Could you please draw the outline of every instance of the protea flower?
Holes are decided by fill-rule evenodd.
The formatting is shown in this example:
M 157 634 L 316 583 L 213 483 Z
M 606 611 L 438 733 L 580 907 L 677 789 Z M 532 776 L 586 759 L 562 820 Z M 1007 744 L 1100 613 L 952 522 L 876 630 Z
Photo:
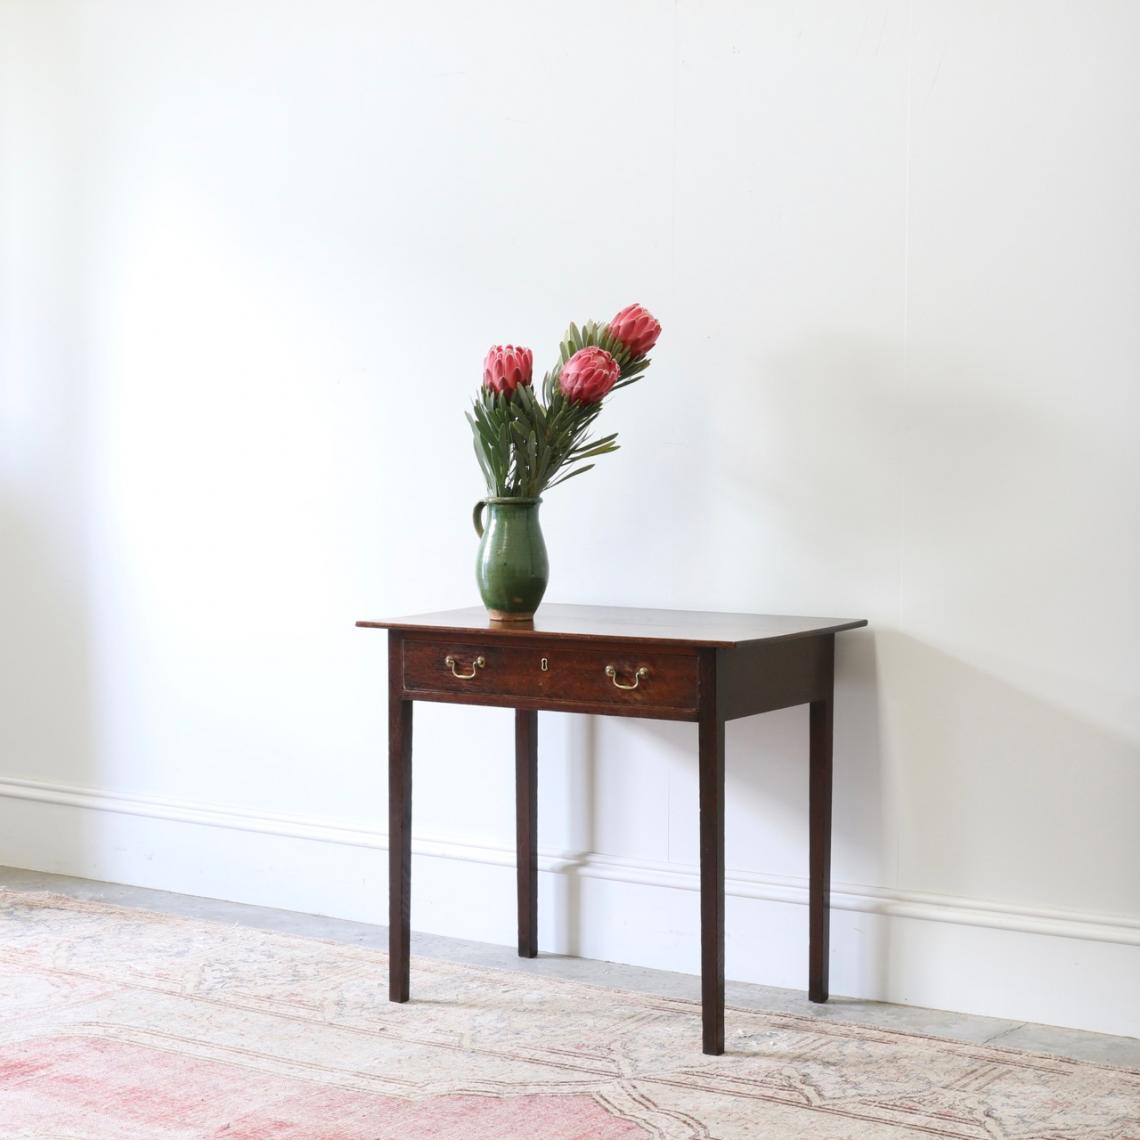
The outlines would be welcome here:
M 521 385 L 528 386 L 532 382 L 533 354 L 529 348 L 512 346 L 493 345 L 488 351 L 484 365 L 484 384 L 489 390 L 509 396 Z
M 571 401 L 583 403 L 597 403 L 609 393 L 619 378 L 620 370 L 618 363 L 610 353 L 600 347 L 585 347 L 573 354 L 562 367 L 559 379 L 561 391 Z
M 610 333 L 623 344 L 633 357 L 645 356 L 655 345 L 661 332 L 661 325 L 646 308 L 636 303 L 626 307 L 613 317 L 609 324 Z

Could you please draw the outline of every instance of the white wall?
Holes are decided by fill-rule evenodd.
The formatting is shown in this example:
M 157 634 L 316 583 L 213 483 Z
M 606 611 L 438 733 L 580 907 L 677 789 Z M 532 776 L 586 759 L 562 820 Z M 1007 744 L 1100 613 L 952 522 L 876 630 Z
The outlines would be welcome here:
M 869 617 L 871 629 L 841 638 L 836 755 L 834 991 L 1140 1034 L 1140 704 L 1137 700 L 1140 298 L 1139 7 L 1123 3 L 746 2 L 412 3 L 6 0 L 0 4 L 0 622 L 0 862 L 384 921 L 384 635 L 352 628 L 353 619 L 475 602 L 469 508 L 481 489 L 463 416 L 489 342 L 521 340 L 547 361 L 565 324 L 644 301 L 666 326 L 650 377 L 605 412 L 624 449 L 544 505 L 554 600 Z M 694 728 L 542 717 L 543 946 L 682 969 L 698 966 Z M 417 709 L 416 927 L 511 942 L 510 715 L 427 705 Z M 729 976 L 799 986 L 806 976 L 806 714 L 793 709 L 729 727 Z

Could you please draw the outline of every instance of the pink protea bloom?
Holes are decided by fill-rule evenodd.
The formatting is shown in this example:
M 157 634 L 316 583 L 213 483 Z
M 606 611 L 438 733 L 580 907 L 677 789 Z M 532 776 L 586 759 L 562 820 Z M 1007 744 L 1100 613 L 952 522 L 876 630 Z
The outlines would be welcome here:
M 614 357 L 604 349 L 597 347 L 586 347 L 577 352 L 563 365 L 559 379 L 561 391 L 569 400 L 582 403 L 596 403 L 603 399 L 612 389 L 620 376 L 620 368 Z
M 613 317 L 609 324 L 610 333 L 625 346 L 632 356 L 639 357 L 646 355 L 655 345 L 661 332 L 661 325 L 648 310 L 639 304 L 633 304 L 626 307 Z
M 493 391 L 509 396 L 521 385 L 526 386 L 532 384 L 533 354 L 529 348 L 512 346 L 493 345 L 488 351 L 484 365 L 484 385 Z

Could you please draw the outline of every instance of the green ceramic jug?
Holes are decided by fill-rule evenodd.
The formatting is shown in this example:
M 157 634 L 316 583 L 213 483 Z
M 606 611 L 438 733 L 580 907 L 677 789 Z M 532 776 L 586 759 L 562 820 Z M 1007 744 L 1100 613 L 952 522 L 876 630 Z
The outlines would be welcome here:
M 548 583 L 549 571 L 547 552 L 538 517 L 541 498 L 491 497 L 476 503 L 473 514 L 474 525 L 480 540 L 476 562 L 476 577 L 482 599 L 493 621 L 524 621 L 532 618 L 542 599 Z

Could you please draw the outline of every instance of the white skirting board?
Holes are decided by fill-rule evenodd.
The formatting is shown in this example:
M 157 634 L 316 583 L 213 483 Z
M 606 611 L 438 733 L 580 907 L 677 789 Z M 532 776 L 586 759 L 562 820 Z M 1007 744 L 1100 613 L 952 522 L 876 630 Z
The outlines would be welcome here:
M 0 779 L 0 864 L 377 923 L 386 923 L 387 840 L 384 834 L 314 818 L 258 815 L 225 808 L 15 779 Z M 836 994 L 1133 1036 L 1140 1035 L 1140 919 L 1033 909 L 836 883 L 832 895 L 831 992 Z M 589 854 L 540 854 L 540 949 L 690 973 L 699 969 L 699 917 L 697 868 Z M 502 944 L 515 943 L 513 851 L 422 838 L 414 843 L 412 922 L 416 930 Z M 735 980 L 795 988 L 807 986 L 807 882 L 729 870 L 726 887 L 726 975 Z

